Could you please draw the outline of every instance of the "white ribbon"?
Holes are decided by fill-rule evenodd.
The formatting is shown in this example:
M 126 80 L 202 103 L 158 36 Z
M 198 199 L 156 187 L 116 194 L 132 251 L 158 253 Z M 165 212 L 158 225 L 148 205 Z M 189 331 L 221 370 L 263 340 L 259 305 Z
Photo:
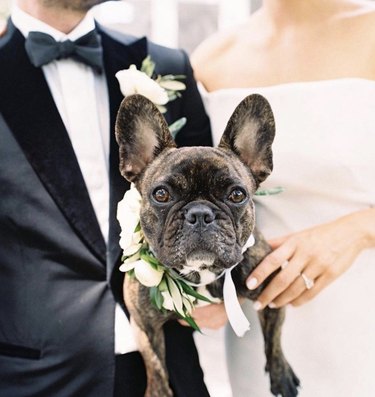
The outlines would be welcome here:
M 237 264 L 230 268 L 225 270 L 225 274 L 223 290 L 224 305 L 228 318 L 233 330 L 238 337 L 243 337 L 246 332 L 250 329 L 250 324 L 243 311 L 239 302 L 237 295 L 235 286 L 232 278 L 231 271 Z M 242 249 L 243 254 L 249 247 L 254 246 L 255 240 L 252 234 L 247 241 Z
M 252 233 L 246 242 L 242 249 L 242 253 L 244 253 L 248 248 L 252 247 L 255 243 L 255 239 Z

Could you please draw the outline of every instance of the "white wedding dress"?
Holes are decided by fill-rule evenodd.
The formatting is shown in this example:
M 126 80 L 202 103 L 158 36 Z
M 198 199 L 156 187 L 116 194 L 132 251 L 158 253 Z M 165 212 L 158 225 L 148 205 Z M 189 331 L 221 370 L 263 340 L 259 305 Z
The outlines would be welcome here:
M 330 221 L 349 213 L 374 206 L 375 202 L 375 81 L 353 78 L 313 82 L 291 83 L 263 88 L 247 89 L 224 89 L 209 93 L 203 92 L 206 109 L 211 119 L 215 145 L 217 145 L 228 120 L 237 104 L 246 96 L 253 93 L 260 93 L 268 99 L 274 112 L 276 124 L 276 136 L 273 147 L 274 159 L 274 171 L 261 188 L 283 187 L 286 191 L 272 196 L 259 196 L 256 200 L 257 225 L 267 238 L 280 236 L 326 222 Z M 361 254 L 351 268 L 310 302 L 298 308 L 288 307 L 282 337 L 284 353 L 302 382 L 299 397 L 375 397 L 375 249 L 368 249 Z M 230 329 L 226 330 L 227 363 L 234 397 L 270 397 L 268 376 L 264 374 L 265 358 L 263 351 L 263 342 L 256 314 L 249 303 L 246 311 L 253 328 L 240 340 Z M 209 387 L 222 379 L 215 379 L 215 373 L 222 374 L 224 364 L 218 347 L 217 358 L 214 351 L 209 352 L 210 358 L 206 357 L 205 335 L 198 335 L 197 341 Z

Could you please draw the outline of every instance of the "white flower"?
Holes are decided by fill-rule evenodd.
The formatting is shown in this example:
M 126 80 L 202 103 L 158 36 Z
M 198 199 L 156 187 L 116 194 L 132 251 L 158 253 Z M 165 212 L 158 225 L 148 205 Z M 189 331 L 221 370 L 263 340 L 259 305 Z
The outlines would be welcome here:
M 162 269 L 158 270 L 153 267 L 148 263 L 141 259 L 135 262 L 134 272 L 136 277 L 140 283 L 148 287 L 153 287 L 159 285 L 162 279 L 164 271 Z
M 183 307 L 182 294 L 180 288 L 176 282 L 172 278 L 168 277 L 167 279 L 168 289 L 172 298 L 175 310 L 181 315 L 184 316 Z
M 159 288 L 161 292 L 163 298 L 163 302 L 162 306 L 166 309 L 171 311 L 175 311 L 184 317 L 185 317 L 185 312 L 191 314 L 194 308 L 195 298 L 187 294 L 181 289 L 179 285 L 176 281 L 169 277 L 166 277 L 167 283 L 165 286 L 160 285 Z
M 126 259 L 125 260 L 121 266 L 120 265 L 119 270 L 122 272 L 126 272 L 135 268 L 135 262 L 139 260 L 141 258 L 140 253 L 140 251 L 137 251 L 136 253 Z
M 172 311 L 176 310 L 174 308 L 174 304 L 173 299 L 171 295 L 168 290 L 164 290 L 166 291 L 161 291 L 161 293 L 163 298 L 163 302 L 162 306 L 167 310 Z
M 164 272 L 161 268 L 156 269 L 151 265 L 147 262 L 140 258 L 139 252 L 133 256 L 134 257 L 129 258 L 120 266 L 119 270 L 123 272 L 127 272 L 134 269 L 134 272 L 136 277 L 140 283 L 148 287 L 153 287 L 159 285 L 162 279 Z
M 169 102 L 169 98 L 166 90 L 160 86 L 157 82 L 152 79 L 145 73 L 141 71 L 137 70 L 136 65 L 131 65 L 128 69 L 122 70 L 116 73 L 116 77 L 118 80 L 120 85 L 120 89 L 123 95 L 126 96 L 134 94 L 140 94 L 146 97 L 150 100 L 157 105 L 164 105 Z
M 132 184 L 130 189 L 125 194 L 123 199 L 118 203 L 117 214 L 117 218 L 120 224 L 121 229 L 120 238 L 120 245 L 123 250 L 127 252 L 127 256 L 137 251 L 136 246 L 138 246 L 143 235 L 133 232 L 139 223 L 141 204 L 142 200 L 140 194 L 133 184 Z

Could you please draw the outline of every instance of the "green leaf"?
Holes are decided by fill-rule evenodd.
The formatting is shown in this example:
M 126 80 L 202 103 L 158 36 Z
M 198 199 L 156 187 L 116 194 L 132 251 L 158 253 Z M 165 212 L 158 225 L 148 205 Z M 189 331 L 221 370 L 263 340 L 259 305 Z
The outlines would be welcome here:
M 173 101 L 178 98 L 178 95 L 176 93 L 171 91 L 167 91 L 167 95 L 168 95 L 169 102 Z
M 179 283 L 182 288 L 186 294 L 190 295 L 196 298 L 196 299 L 204 301 L 209 303 L 213 303 L 210 299 L 198 293 L 195 289 L 190 286 L 185 282 L 181 280 L 179 280 Z
M 134 231 L 136 233 L 140 231 L 141 229 L 141 225 L 139 221 Z
M 148 263 L 154 268 L 156 269 L 160 266 L 161 266 L 160 262 L 146 249 L 142 249 L 140 255 L 141 259 L 145 260 Z
M 163 306 L 163 297 L 158 287 L 157 286 L 155 287 L 151 287 L 150 290 L 150 297 L 151 301 L 156 308 L 160 310 L 162 310 Z
M 283 187 L 274 187 L 276 188 L 264 189 L 258 189 L 255 193 L 256 196 L 262 196 L 273 195 L 281 193 L 285 190 Z
M 177 120 L 169 126 L 169 129 L 174 139 L 176 137 L 178 133 L 185 125 L 187 121 L 186 117 L 183 117 Z
M 180 81 L 179 81 L 175 79 L 160 79 L 159 84 L 160 86 L 166 90 L 174 92 L 177 91 L 182 91 L 186 89 L 186 85 Z
M 193 329 L 201 333 L 201 331 L 199 327 L 196 323 L 192 316 L 187 315 L 185 316 L 181 316 L 181 318 L 187 322 Z
M 167 74 L 169 75 L 159 76 L 158 75 L 158 79 L 163 81 L 164 80 L 182 80 L 186 78 L 186 75 L 177 75 Z
M 168 290 L 168 288 L 166 282 L 166 274 L 164 273 L 162 280 L 157 287 L 161 292 L 164 291 Z
M 150 55 L 148 55 L 143 61 L 140 70 L 146 74 L 147 76 L 151 78 L 154 72 L 155 68 L 155 64 L 152 60 Z

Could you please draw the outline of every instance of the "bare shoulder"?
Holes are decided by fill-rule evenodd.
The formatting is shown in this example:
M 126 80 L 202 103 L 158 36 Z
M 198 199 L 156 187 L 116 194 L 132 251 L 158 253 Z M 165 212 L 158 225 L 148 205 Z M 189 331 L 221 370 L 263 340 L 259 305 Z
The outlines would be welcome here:
M 191 61 L 196 79 L 199 81 L 205 82 L 207 76 L 213 72 L 218 66 L 226 55 L 235 44 L 237 36 L 235 30 L 230 30 L 217 32 L 205 39 L 194 51 L 191 55 Z
M 221 56 L 226 49 L 232 45 L 236 38 L 235 32 L 233 29 L 228 31 L 219 31 L 213 34 L 203 41 L 198 46 L 194 51 L 191 58 L 192 59 L 192 63 L 198 65 L 202 63 L 206 63 L 208 61 L 214 61 L 216 57 Z

